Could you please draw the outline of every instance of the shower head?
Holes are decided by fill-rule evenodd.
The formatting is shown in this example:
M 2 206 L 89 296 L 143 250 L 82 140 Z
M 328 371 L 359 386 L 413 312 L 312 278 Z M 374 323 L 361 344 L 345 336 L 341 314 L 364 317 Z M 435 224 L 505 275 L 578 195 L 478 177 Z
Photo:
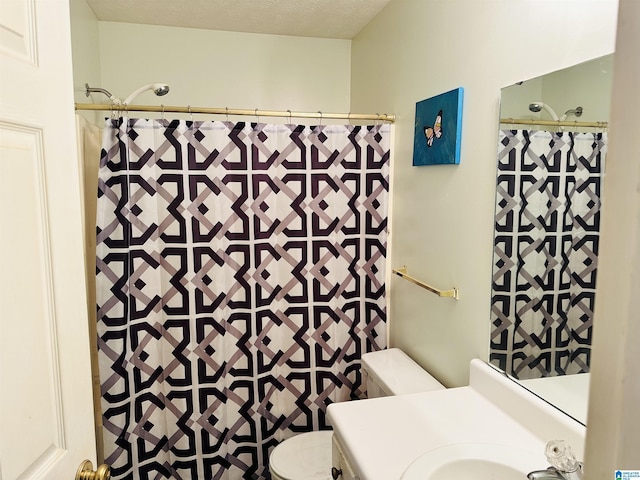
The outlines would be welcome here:
M 529 106 L 529 110 L 536 113 L 541 111 L 542 109 L 542 107 L 540 103 L 531 103 Z
M 549 106 L 546 104 L 542 102 L 534 102 L 529 105 L 529 110 L 533 112 L 539 112 L 544 109 L 552 117 L 554 121 L 558 121 L 559 119 L 557 115 L 553 109 Z
M 166 95 L 169 91 L 170 89 L 168 85 L 166 84 L 154 84 L 153 90 L 156 95 L 158 96 L 162 96 Z
M 133 99 L 139 95 L 149 90 L 153 91 L 155 95 L 160 96 L 166 95 L 169 91 L 170 87 L 166 84 L 160 83 L 152 83 L 139 88 L 130 94 L 122 103 L 129 105 Z

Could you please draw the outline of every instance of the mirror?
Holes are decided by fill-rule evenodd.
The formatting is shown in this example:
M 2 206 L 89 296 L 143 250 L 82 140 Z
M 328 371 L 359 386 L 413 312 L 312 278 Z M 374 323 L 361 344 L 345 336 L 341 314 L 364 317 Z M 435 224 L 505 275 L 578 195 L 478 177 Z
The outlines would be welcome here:
M 612 55 L 609 55 L 501 89 L 501 122 L 498 143 L 497 183 L 492 290 L 490 362 L 537 394 L 583 423 L 586 419 L 599 237 L 601 195 L 607 144 L 606 126 L 608 121 L 611 92 Z

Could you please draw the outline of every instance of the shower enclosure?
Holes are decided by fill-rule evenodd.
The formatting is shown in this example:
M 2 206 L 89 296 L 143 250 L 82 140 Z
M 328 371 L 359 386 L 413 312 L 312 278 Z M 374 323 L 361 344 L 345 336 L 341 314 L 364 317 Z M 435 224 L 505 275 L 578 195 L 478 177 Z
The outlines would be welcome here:
M 363 353 L 386 347 L 385 269 L 389 162 L 389 125 L 366 126 L 338 125 L 314 126 L 123 118 L 106 122 L 99 176 L 97 234 L 97 269 L 98 339 L 106 461 L 111 465 L 114 478 L 268 478 L 268 454 L 278 442 L 296 433 L 328 428 L 324 412 L 327 404 L 360 396 L 360 358 Z

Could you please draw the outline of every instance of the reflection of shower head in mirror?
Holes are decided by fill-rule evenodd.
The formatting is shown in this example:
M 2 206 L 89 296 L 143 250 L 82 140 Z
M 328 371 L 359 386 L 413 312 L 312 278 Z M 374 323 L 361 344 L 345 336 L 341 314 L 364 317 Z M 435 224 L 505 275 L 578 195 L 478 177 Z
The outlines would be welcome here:
M 553 119 L 553 120 L 558 122 L 559 118 L 555 112 L 551 107 L 546 104 L 542 102 L 534 102 L 529 105 L 529 110 L 536 113 L 539 112 L 544 109 Z
M 577 117 L 581 117 L 583 113 L 583 107 L 579 106 L 574 109 L 567 110 L 560 118 L 561 121 L 565 121 L 568 116 L 574 115 Z

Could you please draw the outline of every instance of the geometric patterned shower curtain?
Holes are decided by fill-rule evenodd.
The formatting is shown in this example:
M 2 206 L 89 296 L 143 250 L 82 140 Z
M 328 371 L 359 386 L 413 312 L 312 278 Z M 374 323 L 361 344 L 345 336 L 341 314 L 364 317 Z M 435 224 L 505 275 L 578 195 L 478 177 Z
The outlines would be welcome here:
M 512 130 L 502 130 L 500 134 L 498 166 L 491 319 L 492 323 L 490 362 L 519 379 L 526 379 L 585 372 L 589 372 L 599 239 L 601 195 L 606 151 L 606 133 L 583 133 Z
M 325 414 L 326 405 L 361 395 L 360 357 L 363 353 L 386 348 L 385 268 L 390 145 L 390 126 L 309 126 L 130 119 L 107 120 L 99 177 L 97 232 L 97 294 L 99 355 L 106 459 L 115 479 L 268 479 L 268 457 L 275 444 L 297 433 L 329 428 Z

